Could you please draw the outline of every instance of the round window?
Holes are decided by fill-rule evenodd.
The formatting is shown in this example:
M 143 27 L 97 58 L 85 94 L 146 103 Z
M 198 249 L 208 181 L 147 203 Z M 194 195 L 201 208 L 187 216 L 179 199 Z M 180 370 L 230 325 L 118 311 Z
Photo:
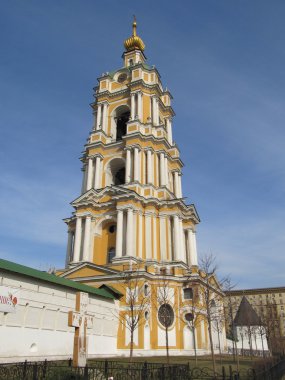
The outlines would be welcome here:
M 125 73 L 123 73 L 119 75 L 117 80 L 119 83 L 123 83 L 127 78 L 127 74 Z
M 115 225 L 111 225 L 109 228 L 109 231 L 110 233 L 114 233 L 116 230 L 116 226 Z
M 172 307 L 168 304 L 165 304 L 161 305 L 158 311 L 158 318 L 160 323 L 165 327 L 169 327 L 173 324 L 174 318 L 174 312 Z

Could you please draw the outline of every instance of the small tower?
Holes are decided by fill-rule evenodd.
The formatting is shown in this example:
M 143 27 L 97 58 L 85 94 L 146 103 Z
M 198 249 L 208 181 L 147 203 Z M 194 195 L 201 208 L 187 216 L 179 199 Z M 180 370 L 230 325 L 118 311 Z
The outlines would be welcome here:
M 187 205 L 182 195 L 181 177 L 183 164 L 172 136 L 172 120 L 175 115 L 171 105 L 172 95 L 163 87 L 159 73 L 155 67 L 148 64 L 144 53 L 145 45 L 137 33 L 137 24 L 134 18 L 131 36 L 124 41 L 123 67 L 114 71 L 104 73 L 99 77 L 92 104 L 94 123 L 82 156 L 83 178 L 81 195 L 71 203 L 75 210 L 70 218 L 65 219 L 68 229 L 68 243 L 65 270 L 58 271 L 58 275 L 94 286 L 108 285 L 124 294 L 124 298 L 121 302 L 121 313 L 128 313 L 128 292 L 125 288 L 127 274 L 136 278 L 135 289 L 142 289 L 141 297 L 151 297 L 142 322 L 137 327 L 134 351 L 141 355 L 148 355 L 150 348 L 159 354 L 165 353 L 164 333 L 167 326 L 171 348 L 181 355 L 181 350 L 189 350 L 193 340 L 192 331 L 188 325 L 191 321 L 190 305 L 194 296 L 202 309 L 198 288 L 203 281 L 198 269 L 196 242 L 196 225 L 200 222 L 194 204 Z M 197 348 L 204 352 L 208 344 L 206 321 L 202 315 L 196 334 Z M 118 329 L 118 350 L 128 350 L 130 338 L 126 326 Z M 162 301 L 159 292 L 165 288 L 170 296 Z M 169 312 L 168 326 L 165 325 L 164 312 Z

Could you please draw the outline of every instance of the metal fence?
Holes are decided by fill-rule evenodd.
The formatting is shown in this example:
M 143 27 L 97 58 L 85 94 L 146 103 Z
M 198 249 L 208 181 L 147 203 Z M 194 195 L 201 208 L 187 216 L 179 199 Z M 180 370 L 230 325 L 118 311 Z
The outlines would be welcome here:
M 104 360 L 106 361 L 93 361 L 89 366 L 77 368 L 72 367 L 72 362 L 67 363 L 57 362 L 32 362 L 0 364 L 0 380 L 260 380 L 278 380 L 280 371 L 284 369 L 285 365 L 277 367 L 270 372 L 269 369 L 261 373 L 256 373 L 254 369 L 250 369 L 238 372 L 234 371 L 230 365 L 228 368 L 223 367 L 219 373 L 214 373 L 212 369 L 207 367 L 191 367 L 185 364 L 177 365 L 170 365 L 157 363 L 137 362 L 132 363 Z
M 111 361 L 104 361 L 92 362 L 92 366 L 75 368 L 70 365 L 65 365 L 49 361 L 33 363 L 29 362 L 10 364 L 0 364 L 0 380 L 156 380 L 181 380 L 188 379 L 188 365 L 169 365 L 153 363 L 127 363 Z

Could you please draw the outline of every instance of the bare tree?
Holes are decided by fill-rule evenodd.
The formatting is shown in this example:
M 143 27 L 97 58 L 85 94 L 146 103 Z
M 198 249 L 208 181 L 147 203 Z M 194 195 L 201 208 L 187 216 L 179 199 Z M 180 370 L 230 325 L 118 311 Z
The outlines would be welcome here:
M 158 318 L 160 322 L 164 328 L 165 332 L 165 345 L 166 349 L 167 363 L 169 363 L 169 327 L 173 324 L 174 318 L 174 311 L 171 305 L 174 303 L 174 295 L 175 289 L 170 286 L 170 281 L 166 274 L 164 275 L 158 284 L 157 289 L 157 294 L 153 293 L 153 308 L 157 310 Z
M 202 272 L 203 284 L 203 294 L 206 311 L 206 317 L 207 321 L 210 344 L 211 354 L 214 372 L 216 373 L 216 366 L 214 350 L 213 337 L 213 324 L 215 317 L 216 307 L 212 307 L 216 301 L 220 302 L 223 294 L 220 287 L 215 285 L 216 281 L 216 277 L 217 267 L 215 258 L 212 254 L 208 254 L 201 258 L 199 267 Z
M 148 292 L 146 292 L 145 283 L 139 275 L 139 271 L 137 270 L 133 271 L 132 270 L 124 272 L 122 282 L 120 283 L 122 292 L 124 296 L 118 316 L 119 322 L 123 325 L 125 329 L 129 330 L 130 334 L 130 360 L 131 362 L 133 357 L 134 341 L 134 333 L 139 327 L 144 320 L 145 313 L 149 307 L 150 301 Z
M 194 349 L 195 359 L 195 363 L 196 367 L 198 363 L 197 356 L 197 351 L 196 334 L 196 330 L 200 323 L 203 317 L 203 313 L 199 300 L 198 288 L 199 287 L 196 286 L 192 287 L 192 298 L 190 304 L 185 307 L 186 313 L 184 317 L 186 321 L 192 332 L 193 338 Z M 189 282 L 189 285 L 191 285 L 191 282 Z
M 232 341 L 233 349 L 234 362 L 236 362 L 237 366 L 237 371 L 239 371 L 239 355 L 237 347 L 237 339 L 236 328 L 235 324 L 234 317 L 238 308 L 238 305 L 236 300 L 232 297 L 231 292 L 234 288 L 235 288 L 236 284 L 233 284 L 230 278 L 230 276 L 227 276 L 227 277 L 223 283 L 223 290 L 228 293 L 227 294 L 226 301 L 226 305 L 224 309 L 225 321 L 225 322 L 227 329 L 227 334 Z
M 213 322 L 212 327 L 213 325 L 213 330 L 217 333 L 218 341 L 218 345 L 220 357 L 220 364 L 222 364 L 222 359 L 221 340 L 221 335 L 224 329 L 225 323 L 225 316 L 223 312 L 223 308 L 220 304 L 216 304 L 216 311 L 213 311 Z

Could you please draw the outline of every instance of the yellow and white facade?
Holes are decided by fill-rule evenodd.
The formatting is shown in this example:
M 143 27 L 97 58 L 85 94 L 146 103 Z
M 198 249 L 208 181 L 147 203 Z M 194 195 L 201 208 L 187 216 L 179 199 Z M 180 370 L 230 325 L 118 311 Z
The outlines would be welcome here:
M 159 306 L 152 303 L 158 301 L 157 292 L 161 282 L 167 278 L 167 285 L 172 295 L 169 301 L 174 311 L 174 319 L 169 331 L 169 344 L 171 352 L 182 353 L 193 348 L 190 328 L 184 316 L 190 309 L 191 299 L 184 299 L 185 289 L 203 286 L 203 281 L 198 268 L 196 241 L 196 227 L 199 222 L 199 217 L 193 204 L 186 205 L 183 198 L 181 180 L 183 164 L 172 135 L 172 121 L 175 114 L 171 106 L 172 97 L 169 91 L 163 87 L 160 76 L 156 68 L 147 64 L 144 52 L 144 43 L 136 32 L 136 21 L 134 21 L 132 36 L 125 41 L 125 51 L 123 55 L 123 67 L 115 71 L 102 74 L 95 89 L 93 108 L 94 124 L 82 156 L 83 176 L 81 195 L 71 203 L 75 210 L 70 218 L 65 219 L 68 229 L 68 240 L 65 270 L 59 271 L 58 275 L 98 287 L 101 283 L 107 284 L 122 291 L 122 275 L 127 271 L 135 271 L 139 276 L 139 287 L 148 286 L 153 297 L 147 314 L 136 329 L 135 338 L 134 354 L 165 354 L 165 338 L 164 329 L 157 317 Z M 196 332 L 197 349 L 200 353 L 209 351 L 207 325 L 203 310 L 203 297 L 200 297 L 199 312 L 201 316 Z M 118 333 L 118 349 L 120 353 L 127 351 L 129 346 L 129 334 L 121 324 Z M 125 297 L 121 302 L 121 306 L 126 310 Z

